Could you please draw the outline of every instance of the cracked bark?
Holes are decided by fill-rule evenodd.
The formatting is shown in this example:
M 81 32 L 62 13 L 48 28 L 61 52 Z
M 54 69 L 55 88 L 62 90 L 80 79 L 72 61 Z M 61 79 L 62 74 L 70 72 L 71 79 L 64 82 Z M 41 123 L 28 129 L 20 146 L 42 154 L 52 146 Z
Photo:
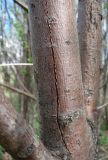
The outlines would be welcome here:
M 59 96 L 58 89 L 57 84 L 58 86 L 57 79 L 56 66 L 55 53 L 54 55 L 55 52 L 53 46 L 54 48 L 52 38 L 51 26 L 49 26 L 53 23 L 53 19 L 54 19 L 55 22 L 57 20 L 54 18 L 50 18 L 52 19 L 47 20 L 48 25 L 49 29 L 50 40 L 52 52 L 53 62 L 54 71 L 55 81 L 55 86 L 57 98 L 57 120 L 58 128 L 60 132 L 62 142 L 68 153 L 69 153 L 69 151 L 65 142 L 61 129 L 59 123 L 59 118 L 58 120 L 59 115 L 58 117 L 59 113 L 58 115 L 59 112 L 58 110 L 59 102 Z M 68 159 L 71 159 L 69 157 L 71 156 L 69 155 L 68 154 L 67 158 L 66 157 L 66 154 L 63 158 L 64 160 L 64 158 Z M 48 8 L 45 9 L 47 9 L 47 16 L 48 14 Z M 47 1 L 46 3 L 46 7 L 47 7 Z
M 55 154 L 63 160 L 87 160 L 91 158 L 91 153 L 96 154 L 92 150 L 93 142 L 92 137 L 91 130 L 86 119 L 85 111 L 83 105 L 83 94 L 81 72 L 81 68 L 78 42 L 78 38 L 75 19 L 74 6 L 73 2 L 70 0 L 54 1 L 56 0 L 29 0 L 29 10 L 31 30 L 31 41 L 33 57 L 34 68 L 35 74 L 35 79 L 37 84 L 39 99 L 39 105 L 41 121 L 41 139 L 48 150 Z

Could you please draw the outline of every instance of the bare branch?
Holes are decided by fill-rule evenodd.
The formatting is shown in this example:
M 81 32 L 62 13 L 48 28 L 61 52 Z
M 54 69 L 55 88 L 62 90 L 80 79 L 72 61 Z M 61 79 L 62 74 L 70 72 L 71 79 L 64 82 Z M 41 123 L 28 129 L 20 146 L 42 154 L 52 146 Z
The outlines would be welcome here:
M 40 141 L 35 138 L 35 135 L 32 128 L 28 125 L 24 119 L 17 113 L 13 107 L 9 102 L 7 98 L 0 92 L 0 143 L 6 150 L 8 152 L 16 159 L 35 160 L 54 160 L 54 159 L 51 155 L 46 149 Z
M 15 75 L 20 85 L 24 90 L 25 91 L 28 93 L 30 93 L 30 92 L 25 86 L 21 79 L 16 67 L 15 66 L 11 66 L 11 69 L 12 71 Z
M 99 110 L 102 109 L 108 106 L 108 103 L 106 103 L 102 105 L 96 108 Z
M 9 64 L 4 63 L 2 64 L 0 64 L 0 67 L 9 66 L 33 66 L 33 64 L 31 63 L 7 63 Z
M 108 152 L 105 148 L 101 146 L 101 148 L 100 146 L 101 151 L 106 152 L 104 153 L 108 154 Z M 107 154 L 107 156 L 108 156 L 108 155 Z
M 12 86 L 9 85 L 11 84 L 6 84 L 0 83 L 0 86 L 5 87 L 12 90 L 13 91 L 18 93 L 19 94 L 25 95 L 26 96 L 30 98 L 31 98 L 31 99 L 36 101 L 36 97 L 34 95 L 21 90 Z
M 15 0 L 13 1 L 17 4 L 27 12 L 28 12 L 28 7 L 25 3 L 20 0 Z

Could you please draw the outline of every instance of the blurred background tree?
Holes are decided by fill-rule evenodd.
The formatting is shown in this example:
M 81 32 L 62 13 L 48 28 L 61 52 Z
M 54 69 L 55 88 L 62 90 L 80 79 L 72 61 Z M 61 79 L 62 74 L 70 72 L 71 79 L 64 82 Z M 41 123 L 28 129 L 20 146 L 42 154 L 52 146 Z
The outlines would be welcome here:
M 32 64 L 32 59 L 30 47 L 28 19 L 27 11 L 12 0 L 6 1 L 8 0 L 0 0 L 0 64 L 4 64 L 23 63 Z M 33 71 L 32 65 L 27 65 L 21 66 L 23 65 L 15 66 L 16 65 L 6 66 L 5 65 L 0 67 L 0 86 L 3 90 L 6 96 L 10 99 L 12 103 L 16 108 L 34 129 L 34 130 L 38 136 L 39 134 L 39 128 L 38 117 L 35 94 Z M 2 147 L 0 147 L 0 159 L 2 159 L 2 155 L 3 151 Z M 22 2 L 24 2 L 26 5 L 27 1 L 26 0 Z M 33 97 L 35 98 L 30 98 Z

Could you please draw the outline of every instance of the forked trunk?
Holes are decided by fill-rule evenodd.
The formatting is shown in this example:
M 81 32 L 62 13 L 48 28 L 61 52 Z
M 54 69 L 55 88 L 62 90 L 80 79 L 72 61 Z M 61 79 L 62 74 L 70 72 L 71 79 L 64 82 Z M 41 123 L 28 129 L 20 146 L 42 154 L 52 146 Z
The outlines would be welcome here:
M 74 160 L 94 160 L 96 152 L 94 145 L 95 143 L 95 139 L 87 122 L 83 102 L 83 96 L 82 81 L 80 60 L 79 51 L 77 31 L 75 17 L 74 5 L 72 0 L 63 0 L 59 1 L 55 0 L 30 0 L 29 2 L 30 20 L 31 30 L 32 50 L 34 63 L 35 77 L 39 93 L 39 104 L 41 120 L 41 138 L 45 146 L 51 151 L 63 159 Z M 89 123 L 91 126 L 92 128 L 92 123 Z

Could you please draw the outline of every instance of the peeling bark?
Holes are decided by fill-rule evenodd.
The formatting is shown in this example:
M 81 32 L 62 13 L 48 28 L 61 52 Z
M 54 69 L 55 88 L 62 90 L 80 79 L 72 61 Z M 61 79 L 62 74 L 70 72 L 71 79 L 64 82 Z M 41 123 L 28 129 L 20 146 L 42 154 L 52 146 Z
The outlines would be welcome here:
M 88 118 L 96 122 L 97 111 L 96 108 L 97 99 L 99 88 L 99 82 L 100 76 L 99 78 L 100 64 L 100 60 L 101 42 L 101 22 L 102 18 L 101 13 L 101 0 L 79 0 L 79 13 L 78 20 L 79 38 L 80 49 L 81 59 L 82 70 L 83 80 L 84 89 L 85 101 L 85 105 L 87 112 Z

